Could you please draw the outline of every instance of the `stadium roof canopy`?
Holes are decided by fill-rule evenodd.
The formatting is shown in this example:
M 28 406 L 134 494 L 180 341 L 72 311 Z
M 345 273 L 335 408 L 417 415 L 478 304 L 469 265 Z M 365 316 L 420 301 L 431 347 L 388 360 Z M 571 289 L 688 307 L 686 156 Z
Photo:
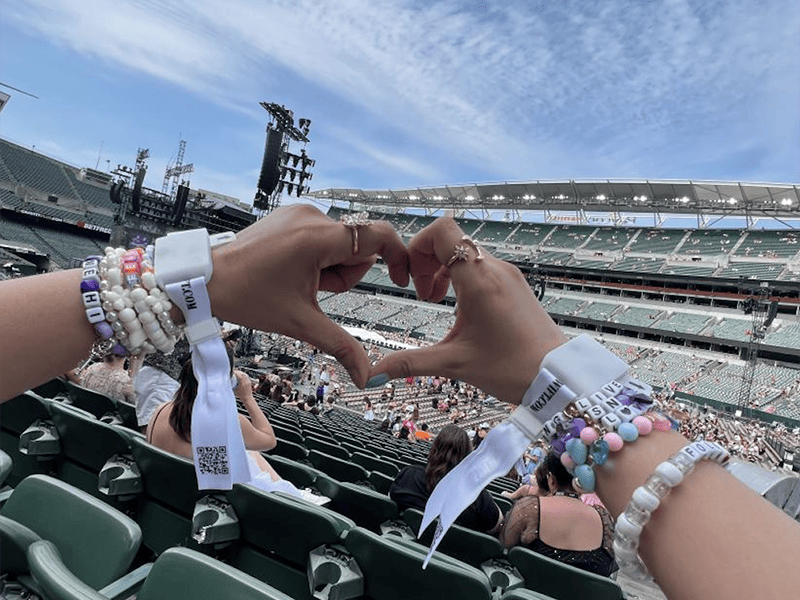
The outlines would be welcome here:
M 776 184 L 710 181 L 648 180 L 563 180 L 508 183 L 494 183 L 417 188 L 397 190 L 366 190 L 347 188 L 326 189 L 310 192 L 310 197 L 368 205 L 402 207 L 498 210 L 599 211 L 659 213 L 699 213 L 796 218 L 800 217 L 800 190 L 798 184 Z

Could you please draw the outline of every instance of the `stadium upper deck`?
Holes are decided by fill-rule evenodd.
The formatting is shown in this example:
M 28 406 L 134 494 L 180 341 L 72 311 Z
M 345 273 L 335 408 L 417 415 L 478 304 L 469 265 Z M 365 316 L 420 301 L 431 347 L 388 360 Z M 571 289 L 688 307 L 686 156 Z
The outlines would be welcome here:
M 741 278 L 763 281 L 800 281 L 800 232 L 793 230 L 764 231 L 736 230 L 661 229 L 648 227 L 610 227 L 521 222 L 501 222 L 458 218 L 461 227 L 478 241 L 491 248 L 498 258 L 519 263 L 612 271 L 708 277 L 737 280 Z M 431 216 L 387 213 L 371 210 L 371 217 L 388 219 L 403 236 L 409 237 L 434 220 Z M 333 206 L 328 214 L 336 218 L 348 209 Z

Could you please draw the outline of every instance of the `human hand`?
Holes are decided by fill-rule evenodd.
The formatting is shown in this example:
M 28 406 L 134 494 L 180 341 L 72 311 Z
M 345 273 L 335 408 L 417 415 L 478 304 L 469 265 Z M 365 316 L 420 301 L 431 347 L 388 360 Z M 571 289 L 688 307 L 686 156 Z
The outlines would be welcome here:
M 382 385 L 386 380 L 414 375 L 442 375 L 462 381 L 466 381 L 507 402 L 519 403 L 538 370 L 542 359 L 549 351 L 566 342 L 566 338 L 538 302 L 521 272 L 511 264 L 500 261 L 483 251 L 484 259 L 477 261 L 475 250 L 469 249 L 467 261 L 457 261 L 449 268 L 445 266 L 452 256 L 464 233 L 452 218 L 440 218 L 418 233 L 408 246 L 410 270 L 419 299 L 437 302 L 443 298 L 451 280 L 457 297 L 456 321 L 452 329 L 442 341 L 432 346 L 393 353 L 372 367 L 370 385 Z
M 252 381 L 248 375 L 242 371 L 238 370 L 234 370 L 234 375 L 237 381 L 236 391 L 241 392 L 245 394 L 248 392 L 252 392 L 253 386 Z
M 213 314 L 219 318 L 263 331 L 279 333 L 308 342 L 337 358 L 358 386 L 363 387 L 368 377 L 369 361 L 361 344 L 328 318 L 320 309 L 316 297 L 318 291 L 344 292 L 354 286 L 371 267 L 379 254 L 387 262 L 392 280 L 404 288 L 408 283 L 408 252 L 389 223 L 380 221 L 358 228 L 358 252 L 353 254 L 353 235 L 350 229 L 328 217 L 312 206 L 299 204 L 280 208 L 237 234 L 236 240 L 212 251 L 214 273 L 208 285 Z

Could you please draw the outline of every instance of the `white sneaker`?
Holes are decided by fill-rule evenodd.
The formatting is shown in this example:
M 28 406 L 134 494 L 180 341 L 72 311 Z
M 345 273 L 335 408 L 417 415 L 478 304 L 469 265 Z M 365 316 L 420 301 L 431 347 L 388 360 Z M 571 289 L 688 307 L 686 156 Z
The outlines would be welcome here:
M 331 501 L 330 497 L 315 494 L 308 489 L 301 489 L 300 492 L 300 497 L 305 500 L 319 506 L 323 506 Z

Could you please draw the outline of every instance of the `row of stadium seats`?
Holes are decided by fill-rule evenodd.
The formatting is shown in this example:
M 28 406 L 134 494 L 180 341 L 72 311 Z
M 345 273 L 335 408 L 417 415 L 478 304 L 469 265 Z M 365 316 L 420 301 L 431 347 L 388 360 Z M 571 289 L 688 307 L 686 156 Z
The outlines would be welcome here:
M 211 559 L 183 549 L 182 554 L 242 580 L 237 569 L 295 599 L 318 597 L 399 599 L 409 585 L 421 596 L 457 591 L 468 598 L 487 600 L 505 588 L 525 585 L 546 597 L 517 592 L 528 598 L 623 597 L 616 583 L 563 565 L 518 548 L 506 555 L 495 539 L 454 527 L 426 571 L 420 569 L 427 548 L 414 541 L 407 523 L 418 523 L 419 514 L 398 515 L 393 502 L 386 496 L 331 477 L 300 462 L 274 455 L 268 456 L 278 471 L 298 485 L 306 484 L 331 497 L 330 507 L 320 507 L 280 493 L 266 493 L 247 485 L 236 485 L 229 492 L 198 492 L 192 462 L 154 448 L 137 433 L 96 420 L 91 414 L 57 400 L 49 401 L 30 392 L 2 406 L 2 449 L 16 451 L 7 482 L 16 487 L 1 510 L 5 568 L 20 573 L 33 572 L 35 578 L 22 580 L 49 591 L 78 585 L 70 577 L 77 576 L 88 588 L 119 592 L 124 583 L 136 585 L 145 580 L 140 597 L 147 598 L 150 574 L 159 570 L 159 562 L 177 554 L 169 549 L 181 545 L 217 558 Z M 313 415 L 294 413 L 308 443 L 314 428 Z M 40 537 L 54 546 L 31 543 Z M 27 419 L 34 427 L 19 430 Z M 273 406 L 276 418 L 282 414 L 281 407 Z M 159 556 L 151 570 L 147 561 Z M 131 518 L 114 509 L 123 508 Z
M 78 179 L 78 169 L 7 141 L 0 138 L 0 180 L 14 184 L 20 183 L 27 187 L 48 195 L 54 195 L 59 198 L 79 200 L 84 204 L 114 210 L 109 195 L 109 186 L 90 183 Z
M 97 254 L 103 250 L 106 244 L 104 240 L 71 232 L 64 229 L 42 226 L 33 226 L 0 216 L 0 240 L 17 241 L 32 246 L 40 252 L 48 256 L 57 265 L 62 268 L 67 268 L 72 259 L 82 259 L 93 254 Z

